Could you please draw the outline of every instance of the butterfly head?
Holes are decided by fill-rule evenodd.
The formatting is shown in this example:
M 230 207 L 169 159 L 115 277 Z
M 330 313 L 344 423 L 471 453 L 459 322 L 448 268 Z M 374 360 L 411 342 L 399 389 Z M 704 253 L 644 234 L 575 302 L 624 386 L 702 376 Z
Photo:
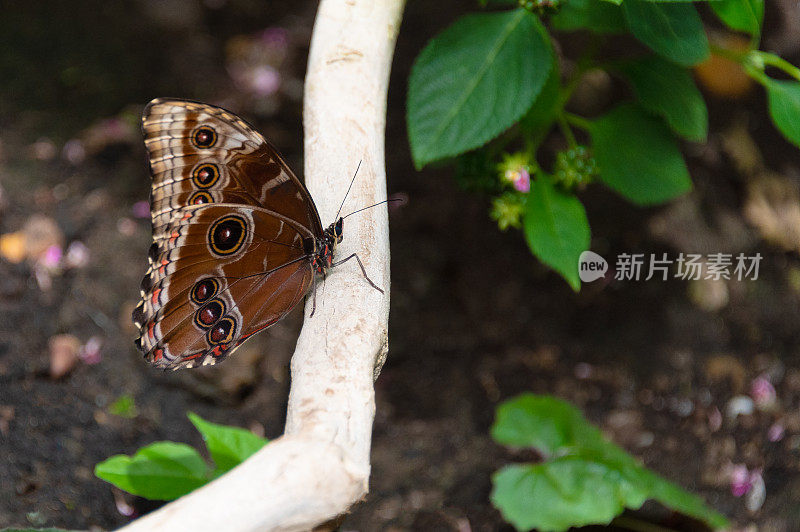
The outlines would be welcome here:
M 323 232 L 324 235 L 323 240 L 332 250 L 335 245 L 341 243 L 343 238 L 343 219 L 339 218 L 337 221 L 329 225 Z
M 343 236 L 343 219 L 340 218 L 323 231 L 323 238 L 317 241 L 317 249 L 315 257 L 312 264 L 317 273 L 323 274 L 326 269 L 331 267 L 333 260 L 333 255 L 337 244 L 341 243 Z
M 343 218 L 340 217 L 335 223 L 331 225 L 331 233 L 335 240 L 337 244 L 341 242 L 343 238 Z

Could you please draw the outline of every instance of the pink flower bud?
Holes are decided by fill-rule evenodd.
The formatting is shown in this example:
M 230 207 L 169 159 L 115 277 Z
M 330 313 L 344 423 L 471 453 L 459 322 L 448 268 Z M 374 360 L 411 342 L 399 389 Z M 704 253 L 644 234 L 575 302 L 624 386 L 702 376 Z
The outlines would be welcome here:
M 770 406 L 774 404 L 776 400 L 776 393 L 775 389 L 768 379 L 763 376 L 759 376 L 752 381 L 751 385 L 750 394 L 756 404 L 757 407 L 761 408 Z
M 530 191 L 530 175 L 528 171 L 524 167 L 519 170 L 519 178 L 512 184 L 517 191 L 526 193 Z

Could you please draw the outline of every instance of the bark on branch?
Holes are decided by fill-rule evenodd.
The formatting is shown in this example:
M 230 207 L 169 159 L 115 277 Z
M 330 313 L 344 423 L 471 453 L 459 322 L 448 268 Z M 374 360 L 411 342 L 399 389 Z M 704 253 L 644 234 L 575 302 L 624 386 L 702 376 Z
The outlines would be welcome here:
M 325 283 L 318 285 L 316 314 L 312 318 L 307 304 L 305 322 L 292 361 L 292 381 L 285 434 L 219 479 L 126 526 L 126 530 L 222 531 L 308 530 L 341 514 L 368 492 L 369 461 L 374 405 L 373 381 L 386 355 L 389 300 L 389 249 L 387 209 L 385 204 L 345 220 L 344 240 L 337 250 L 337 259 L 357 252 L 372 280 L 386 291 L 383 295 L 368 285 L 354 260 L 331 270 Z M 324 222 L 332 222 L 359 161 L 361 168 L 343 210 L 343 214 L 386 199 L 384 137 L 389 71 L 405 0 L 321 0 L 314 28 L 305 87 L 304 121 L 305 131 L 305 178 Z

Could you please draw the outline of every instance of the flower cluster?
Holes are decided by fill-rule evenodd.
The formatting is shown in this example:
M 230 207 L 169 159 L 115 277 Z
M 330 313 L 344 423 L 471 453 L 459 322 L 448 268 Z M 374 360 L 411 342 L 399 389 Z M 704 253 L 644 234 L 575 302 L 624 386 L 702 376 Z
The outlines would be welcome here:
M 558 153 L 554 169 L 554 176 L 557 182 L 567 189 L 572 189 L 592 182 L 597 173 L 597 167 L 595 159 L 591 156 L 588 150 L 585 146 L 577 146 Z
M 561 0 L 518 0 L 519 6 L 529 11 L 536 13 L 540 15 L 545 14 L 551 14 L 557 12 L 561 4 Z
M 492 200 L 491 216 L 496 221 L 501 230 L 506 230 L 510 227 L 520 228 L 522 218 L 524 213 L 527 194 L 530 193 L 532 168 L 529 155 L 523 152 L 504 154 L 502 162 L 496 166 L 501 187 L 506 189 L 502 194 Z M 513 190 L 508 190 L 509 186 Z
M 510 227 L 521 228 L 521 221 L 524 211 L 524 204 L 517 195 L 508 192 L 492 200 L 492 204 L 491 217 L 498 223 L 498 227 L 504 231 Z
M 505 154 L 503 161 L 498 166 L 502 181 L 511 184 L 514 189 L 519 192 L 526 193 L 530 191 L 530 182 L 531 176 L 529 159 L 528 155 L 522 152 L 511 154 Z

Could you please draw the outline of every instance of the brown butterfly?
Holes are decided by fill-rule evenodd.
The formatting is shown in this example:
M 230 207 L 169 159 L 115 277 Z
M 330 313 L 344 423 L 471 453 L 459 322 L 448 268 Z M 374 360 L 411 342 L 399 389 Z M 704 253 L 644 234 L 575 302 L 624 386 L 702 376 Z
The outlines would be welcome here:
M 151 208 L 154 241 L 148 253 L 150 265 L 141 284 L 142 299 L 132 316 L 141 336 L 135 342 L 149 363 L 161 368 L 178 369 L 219 363 L 248 338 L 278 321 L 302 300 L 315 285 L 316 275 L 323 275 L 331 267 L 355 257 L 368 283 L 382 292 L 367 276 L 360 259 L 354 254 L 334 264 L 333 253 L 343 234 L 343 218 L 339 217 L 325 230 L 311 195 L 272 146 L 244 120 L 221 108 L 187 100 L 157 99 L 149 103 L 143 112 L 142 127 L 152 175 Z

